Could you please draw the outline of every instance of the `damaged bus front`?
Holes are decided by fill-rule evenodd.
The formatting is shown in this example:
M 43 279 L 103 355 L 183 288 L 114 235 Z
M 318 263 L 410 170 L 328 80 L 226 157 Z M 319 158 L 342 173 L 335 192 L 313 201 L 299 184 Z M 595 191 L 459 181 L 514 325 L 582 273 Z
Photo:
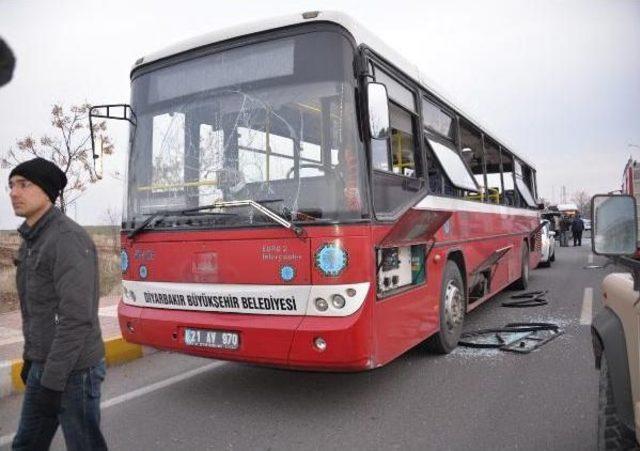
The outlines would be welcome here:
M 129 341 L 199 355 L 283 365 L 364 368 L 370 364 L 370 323 L 363 305 L 369 293 L 367 271 L 371 266 L 363 220 L 368 219 L 363 151 L 356 124 L 354 60 L 354 46 L 337 27 L 315 27 L 311 30 L 276 33 L 179 55 L 135 68 L 132 74 L 132 123 L 126 201 L 123 222 L 122 261 L 124 296 L 118 312 L 124 337 Z M 331 324 L 321 320 L 331 316 Z
M 512 283 L 526 288 L 530 270 L 540 259 L 540 224 L 536 200 L 536 169 L 421 82 L 419 71 L 347 16 L 332 12 L 314 12 L 251 25 L 202 37 L 140 60 L 132 72 L 132 104 L 94 107 L 91 115 L 129 120 L 131 138 L 122 239 L 123 298 L 118 311 L 123 337 L 128 341 L 196 355 L 290 367 L 326 370 L 360 370 L 382 366 L 428 338 L 435 352 L 447 353 L 456 348 L 466 314 Z

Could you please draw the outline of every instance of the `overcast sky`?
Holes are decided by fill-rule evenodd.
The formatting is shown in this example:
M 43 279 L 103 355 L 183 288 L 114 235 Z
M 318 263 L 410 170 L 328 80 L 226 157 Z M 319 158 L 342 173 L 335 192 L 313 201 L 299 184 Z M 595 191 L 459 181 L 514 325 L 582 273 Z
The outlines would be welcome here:
M 640 0 L 519 1 L 515 0 L 325 1 L 182 1 L 0 0 L 0 34 L 11 46 L 18 59 L 13 81 L 0 90 L 0 153 L 14 146 L 17 139 L 32 133 L 35 137 L 49 130 L 49 115 L 52 103 L 76 104 L 86 101 L 93 104 L 129 102 L 129 72 L 136 58 L 190 37 L 245 22 L 316 9 L 339 10 L 349 14 L 414 63 L 443 89 L 448 97 L 537 166 L 539 191 L 543 197 L 560 201 L 560 188 L 564 184 L 569 195 L 580 189 L 592 194 L 619 188 L 623 168 L 630 155 L 640 160 L 640 141 Z M 77 218 L 83 224 L 105 223 L 107 209 L 120 209 L 122 193 L 119 181 L 109 179 L 91 187 L 78 203 Z M 126 126 L 115 121 L 109 124 L 116 143 L 116 154 L 106 169 L 117 170 L 124 166 Z M 15 227 L 20 221 L 13 216 L 6 188 L 0 189 L 0 229 Z M 1 184 L 6 187 L 7 171 L 0 172 Z

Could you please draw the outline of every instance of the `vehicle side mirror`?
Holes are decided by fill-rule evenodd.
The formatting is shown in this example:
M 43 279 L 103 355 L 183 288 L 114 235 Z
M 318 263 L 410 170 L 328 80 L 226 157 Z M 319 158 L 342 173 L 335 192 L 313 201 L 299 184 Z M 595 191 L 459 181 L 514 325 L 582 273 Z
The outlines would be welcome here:
M 545 206 L 544 202 L 537 202 L 536 205 L 537 209 L 542 210 L 546 209 L 545 208 Z
M 367 84 L 368 121 L 370 138 L 378 140 L 384 140 L 388 138 L 390 125 L 388 99 L 386 85 L 379 83 L 372 82 Z
M 101 137 L 100 133 L 101 129 L 99 124 L 94 124 L 94 119 L 99 118 L 107 119 L 124 120 L 128 121 L 134 128 L 137 126 L 137 117 L 129 104 L 111 104 L 107 105 L 98 105 L 90 107 L 88 116 L 94 167 L 94 172 L 98 179 L 102 179 L 103 167 L 101 163 L 98 171 L 98 166 L 95 161 L 103 156 L 103 142 L 101 138 L 100 153 L 96 152 L 96 138 Z
M 609 256 L 621 256 L 634 254 L 637 250 L 638 230 L 636 206 L 635 198 L 628 195 L 594 195 L 591 201 L 592 221 L 592 249 L 595 254 Z

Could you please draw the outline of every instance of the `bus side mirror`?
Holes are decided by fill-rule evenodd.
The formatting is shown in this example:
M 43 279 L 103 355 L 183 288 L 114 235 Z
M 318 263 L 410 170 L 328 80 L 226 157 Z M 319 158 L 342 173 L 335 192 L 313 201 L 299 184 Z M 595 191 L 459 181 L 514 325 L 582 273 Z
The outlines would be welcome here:
M 373 139 L 380 140 L 384 140 L 388 138 L 390 125 L 388 99 L 386 86 L 380 83 L 371 82 L 367 84 L 367 94 L 369 135 Z
M 594 195 L 591 201 L 592 221 L 592 249 L 595 254 L 609 256 L 621 256 L 634 254 L 637 250 L 638 228 L 635 198 L 628 195 Z
M 126 120 L 135 128 L 137 125 L 137 117 L 129 104 L 110 104 L 108 105 L 98 105 L 90 107 L 88 116 L 94 167 L 94 173 L 98 179 L 102 179 L 103 166 L 101 163 L 99 171 L 95 161 L 103 156 L 103 143 L 101 138 L 100 151 L 99 155 L 96 151 L 96 137 L 100 137 L 100 127 L 97 123 L 94 127 L 94 119 L 97 118 L 122 120 Z

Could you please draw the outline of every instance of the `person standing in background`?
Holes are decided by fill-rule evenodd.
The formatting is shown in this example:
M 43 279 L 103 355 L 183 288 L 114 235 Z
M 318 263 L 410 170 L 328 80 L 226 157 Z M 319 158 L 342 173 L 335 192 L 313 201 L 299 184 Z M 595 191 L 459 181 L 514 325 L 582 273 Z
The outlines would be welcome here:
M 560 246 L 563 247 L 567 247 L 568 245 L 568 232 L 570 228 L 571 223 L 568 217 L 564 216 L 563 216 L 560 221 Z
M 571 224 L 571 229 L 573 236 L 573 246 L 581 246 L 581 242 L 582 234 L 584 230 L 584 221 L 581 219 L 580 214 L 576 214 L 576 215 Z

